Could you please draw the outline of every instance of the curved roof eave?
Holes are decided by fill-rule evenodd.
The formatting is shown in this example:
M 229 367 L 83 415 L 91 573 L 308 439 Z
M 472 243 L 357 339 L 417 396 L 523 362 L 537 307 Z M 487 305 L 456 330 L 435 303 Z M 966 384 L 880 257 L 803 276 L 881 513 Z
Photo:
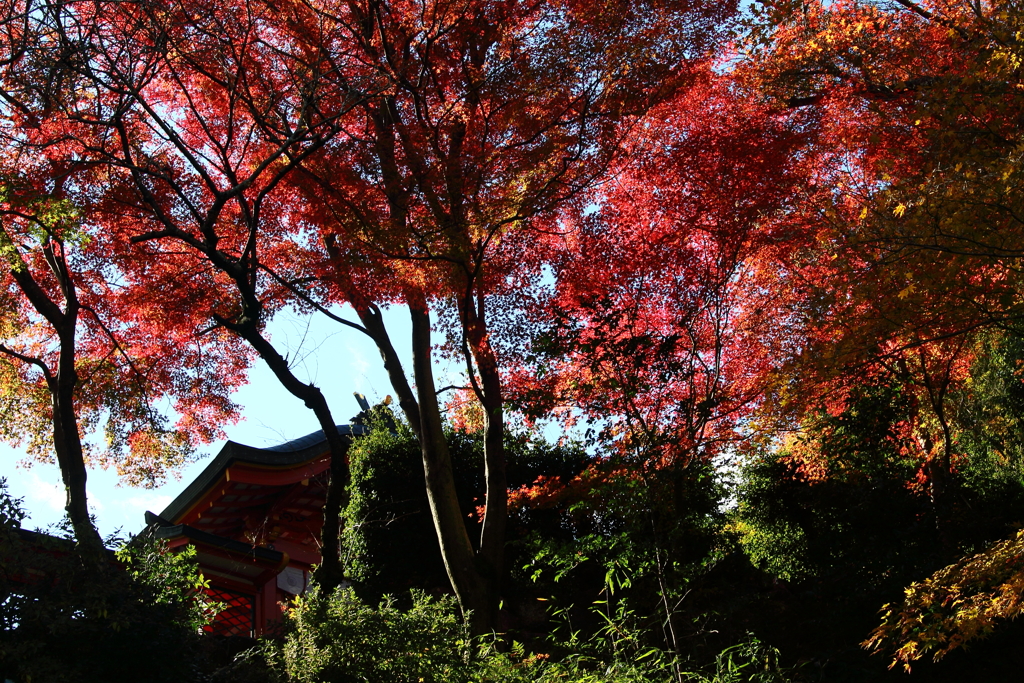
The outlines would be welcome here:
M 220 451 L 198 477 L 194 480 L 159 514 L 164 520 L 177 521 L 179 515 L 183 514 L 222 477 L 228 468 L 236 462 L 283 469 L 302 464 L 324 453 L 323 446 L 326 442 L 326 437 L 321 430 L 270 448 L 259 448 L 248 446 L 231 441 L 226 442 Z M 342 436 L 359 436 L 369 432 L 369 428 L 359 424 L 336 425 Z

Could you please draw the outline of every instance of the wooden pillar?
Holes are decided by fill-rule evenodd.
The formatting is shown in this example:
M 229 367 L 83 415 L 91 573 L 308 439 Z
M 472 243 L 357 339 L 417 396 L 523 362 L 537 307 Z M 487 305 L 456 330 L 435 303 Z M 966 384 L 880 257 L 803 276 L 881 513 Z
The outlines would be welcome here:
M 271 576 L 269 580 L 264 583 L 256 597 L 256 622 L 254 630 L 256 637 L 262 636 L 265 632 L 268 625 L 280 619 L 282 615 L 277 599 L 277 589 L 276 576 Z

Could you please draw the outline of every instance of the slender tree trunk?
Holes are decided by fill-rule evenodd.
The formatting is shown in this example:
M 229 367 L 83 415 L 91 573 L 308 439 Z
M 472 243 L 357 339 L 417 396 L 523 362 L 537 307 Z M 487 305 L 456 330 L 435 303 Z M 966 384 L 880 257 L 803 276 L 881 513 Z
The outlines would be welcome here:
M 51 393 L 53 406 L 54 445 L 67 492 L 66 511 L 79 542 L 87 552 L 95 554 L 98 561 L 104 547 L 100 535 L 89 515 L 87 495 L 87 473 L 75 405 L 75 394 L 79 381 L 75 366 L 76 354 L 76 329 L 80 308 L 73 284 L 68 281 L 69 275 L 62 269 L 57 270 L 66 299 L 66 307 L 58 334 L 60 345 L 57 374 L 52 383 Z
M 376 307 L 362 306 L 357 306 L 356 311 L 368 334 L 375 343 L 382 357 L 385 369 L 388 374 L 391 384 L 398 397 L 398 403 L 415 435 L 419 438 L 421 434 L 420 421 L 420 409 L 414 393 L 408 381 L 403 367 L 384 324 L 380 310 Z
M 946 513 L 950 513 L 950 477 L 952 473 L 951 461 L 953 448 L 953 441 L 952 430 L 945 409 L 945 390 L 939 397 L 939 402 L 935 409 L 940 425 L 942 436 L 941 448 L 937 454 L 936 462 L 937 468 L 942 471 L 940 484 L 944 489 L 941 501 L 943 509 Z
M 669 589 L 665 574 L 665 565 L 663 561 L 657 530 L 652 518 L 652 526 L 655 532 L 654 539 L 655 556 L 660 599 L 662 608 L 665 614 L 665 620 L 662 625 L 663 633 L 667 647 L 674 653 L 673 664 L 673 672 L 677 681 L 682 682 L 683 678 L 679 663 L 681 649 L 674 625 L 674 610 L 669 601 Z
M 484 382 L 486 503 L 479 551 L 473 552 L 456 494 L 450 456 L 442 427 L 432 371 L 429 314 L 424 300 L 410 302 L 413 327 L 413 359 L 416 396 L 412 392 L 377 311 L 356 305 L 361 321 L 380 351 L 400 405 L 419 440 L 423 457 L 428 498 L 448 575 L 464 611 L 472 611 L 471 628 L 476 635 L 492 630 L 496 619 L 507 513 L 507 488 L 505 479 L 504 430 L 500 381 L 496 365 L 492 361 L 480 370 Z M 396 125 L 402 118 L 392 99 L 386 99 L 383 107 L 372 113 L 376 129 L 375 152 L 381 165 L 385 195 L 388 199 L 391 227 L 399 235 L 407 228 L 409 190 L 404 185 L 396 160 Z M 462 192 L 457 163 L 446 168 L 451 198 L 459 205 Z M 456 123 L 451 140 L 450 158 L 457 159 L 465 125 Z M 486 337 L 478 338 L 473 352 L 486 348 Z M 452 216 L 462 215 L 461 206 L 452 206 Z M 415 150 L 403 145 L 407 155 L 415 155 Z
M 917 440 L 925 458 L 923 469 L 927 479 L 929 501 L 934 519 L 934 527 L 944 552 L 951 555 L 955 549 L 949 526 L 950 516 L 949 466 L 949 452 L 950 444 L 944 441 L 941 445 L 936 444 L 932 434 L 925 428 L 919 427 Z
M 66 492 L 65 509 L 77 539 L 84 551 L 99 562 L 104 548 L 100 534 L 93 523 L 88 510 L 87 487 L 87 472 L 74 402 L 78 379 L 75 367 L 75 326 L 77 318 L 77 309 L 65 312 L 65 319 L 59 334 L 60 346 L 57 375 L 51 378 L 50 387 L 53 412 L 53 443 Z
M 941 444 L 935 449 L 926 466 L 930 484 L 930 495 L 936 519 L 936 526 L 944 549 L 948 555 L 956 555 L 956 543 L 952 531 L 953 505 L 953 491 L 951 462 L 953 443 L 951 431 L 944 410 L 940 409 L 936 411 L 942 431 Z
M 934 418 L 938 421 L 941 432 L 938 445 L 932 434 L 928 434 L 924 440 L 927 447 L 925 469 L 929 482 L 929 494 L 935 518 L 935 525 L 942 546 L 947 555 L 954 555 L 956 550 L 955 542 L 951 534 L 952 501 L 951 480 L 951 461 L 953 445 L 952 432 L 946 412 L 946 398 L 950 382 L 950 366 L 948 362 L 943 372 L 937 375 L 929 371 L 925 354 L 922 349 L 919 353 L 919 361 L 930 407 Z
M 504 565 L 504 551 L 508 509 L 508 496 L 505 464 L 503 408 L 499 400 L 490 399 L 485 405 L 485 434 L 484 449 L 486 490 L 484 518 L 481 531 L 480 548 L 477 560 L 478 570 L 485 580 L 486 592 L 487 624 L 492 628 L 496 625 Z
M 501 587 L 508 508 L 503 400 L 500 374 L 496 358 L 489 342 L 481 301 L 475 311 L 470 304 L 464 307 L 463 323 L 467 333 L 467 338 L 480 378 L 478 393 L 485 415 L 484 451 L 486 491 L 484 516 L 477 562 L 478 569 L 485 583 L 489 625 L 496 624 Z
M 411 388 L 378 310 L 368 307 L 356 307 L 360 320 L 378 347 L 401 407 L 420 444 L 429 505 L 447 574 L 463 611 L 471 614 L 470 628 L 475 635 L 492 631 L 495 621 L 498 590 L 504 540 L 504 520 L 507 516 L 507 488 L 505 483 L 502 412 L 488 411 L 485 436 L 487 499 L 491 504 L 486 508 L 480 551 L 474 552 L 461 511 L 455 486 L 450 453 L 443 429 L 432 370 L 431 339 L 431 324 L 425 301 L 417 301 L 409 305 L 413 330 L 413 366 L 416 390 Z M 491 466 L 495 452 L 500 453 L 500 466 Z M 499 515 L 492 501 L 505 504 Z M 497 487 L 502 495 L 492 494 Z
M 244 322 L 237 324 L 222 322 L 230 329 L 247 341 L 263 359 L 285 389 L 304 402 L 305 406 L 313 411 L 325 435 L 331 457 L 330 476 L 323 513 L 323 524 L 321 532 L 321 563 L 313 578 L 325 594 L 334 591 L 344 579 L 340 558 L 340 517 L 345 498 L 348 480 L 347 453 L 351 441 L 339 433 L 326 399 L 320 389 L 314 385 L 303 382 L 296 377 L 289 367 L 287 361 L 259 331 L 254 322 Z
M 450 454 L 443 430 L 432 371 L 430 332 L 430 320 L 424 301 L 411 303 L 414 377 L 420 410 L 420 441 L 428 500 L 448 576 L 464 613 L 471 612 L 470 622 L 471 632 L 475 635 L 486 633 L 493 625 L 486 582 L 477 569 L 476 557 L 463 519 L 456 492 Z
M 63 310 L 37 283 L 23 259 L 16 251 L 8 256 L 11 268 L 10 273 L 35 310 L 45 318 L 54 331 L 59 343 L 58 362 L 55 375 L 41 359 L 21 358 L 37 365 L 44 375 L 51 398 L 53 445 L 66 493 L 65 509 L 81 549 L 97 564 L 102 562 L 103 545 L 101 537 L 88 513 L 87 474 L 75 403 L 75 393 L 79 380 L 75 367 L 76 355 L 76 331 L 80 306 L 75 286 L 63 254 L 63 244 L 48 239 L 43 245 L 43 256 L 59 284 L 64 300 Z

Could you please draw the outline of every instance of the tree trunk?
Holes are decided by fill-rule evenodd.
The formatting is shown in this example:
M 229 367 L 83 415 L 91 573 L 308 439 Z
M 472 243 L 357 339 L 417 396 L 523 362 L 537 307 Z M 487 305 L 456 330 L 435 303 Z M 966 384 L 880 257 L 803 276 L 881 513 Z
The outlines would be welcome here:
M 385 369 L 388 374 L 391 384 L 398 397 L 398 403 L 415 435 L 419 438 L 421 434 L 419 405 L 409 384 L 400 360 L 383 322 L 381 313 L 377 307 L 357 306 L 356 311 L 368 334 L 375 343 L 382 357 Z
M 50 380 L 51 401 L 53 408 L 53 444 L 66 492 L 65 509 L 79 544 L 86 555 L 96 562 L 101 561 L 104 547 L 100 534 L 93 523 L 88 510 L 87 487 L 87 473 L 74 403 L 74 395 L 78 382 L 75 366 L 75 316 L 66 315 L 67 319 L 60 334 L 60 349 L 57 375 Z
M 226 326 L 247 341 L 267 364 L 282 385 L 294 396 L 304 402 L 305 406 L 313 411 L 326 437 L 331 458 L 330 474 L 323 514 L 323 525 L 321 531 L 321 563 L 313 577 L 324 594 L 332 593 L 343 581 L 344 575 L 340 560 L 340 517 L 345 498 L 348 480 L 347 453 L 350 441 L 339 433 L 328 404 L 320 389 L 314 385 L 305 383 L 298 379 L 290 369 L 286 360 L 258 330 L 254 322 L 245 322 L 234 324 L 224 322 Z
M 484 516 L 477 562 L 477 567 L 485 583 L 488 623 L 496 624 L 503 569 L 503 561 L 508 510 L 508 498 L 504 441 L 504 419 L 501 380 L 496 358 L 489 342 L 484 316 L 482 298 L 476 310 L 472 306 L 472 298 L 463 306 L 463 326 L 467 333 L 467 339 L 480 379 L 477 394 L 485 413 L 484 451 L 486 491 Z
M 936 526 L 943 548 L 949 556 L 956 555 L 956 542 L 952 532 L 953 508 L 953 489 L 951 461 L 953 445 L 951 430 L 943 410 L 937 411 L 942 431 L 941 444 L 929 459 L 926 466 L 930 484 L 930 495 L 936 520 Z
M 414 378 L 420 411 L 420 441 L 428 500 L 445 567 L 463 613 L 470 613 L 471 632 L 476 636 L 488 632 L 493 625 L 487 582 L 478 571 L 476 559 L 457 498 L 450 454 L 443 430 L 432 371 L 429 315 L 423 301 L 411 303 Z
M 44 375 L 50 395 L 52 410 L 53 445 L 66 493 L 65 509 L 81 549 L 96 563 L 101 563 L 104 547 L 101 538 L 88 513 L 87 475 L 75 404 L 75 394 L 79 379 L 75 368 L 76 354 L 76 333 L 80 304 L 63 252 L 63 245 L 55 241 L 48 240 L 43 243 L 42 253 L 52 273 L 59 283 L 65 305 L 64 310 L 38 285 L 26 263 L 17 252 L 9 255 L 10 273 L 35 310 L 43 316 L 52 328 L 59 342 L 58 364 L 55 375 L 41 359 L 21 358 L 37 365 Z
M 944 551 L 948 554 L 953 554 L 954 546 L 949 527 L 950 517 L 949 462 L 951 444 L 944 437 L 942 445 L 936 445 L 934 438 L 925 428 L 919 427 L 918 443 L 925 457 L 923 471 L 927 478 L 929 500 L 934 518 L 934 527 Z

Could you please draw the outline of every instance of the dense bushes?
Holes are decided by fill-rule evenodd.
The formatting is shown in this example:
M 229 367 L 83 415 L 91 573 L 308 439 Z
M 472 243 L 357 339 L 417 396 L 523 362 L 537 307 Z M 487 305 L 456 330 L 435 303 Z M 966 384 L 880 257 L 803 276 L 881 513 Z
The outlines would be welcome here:
M 385 594 L 403 595 L 412 587 L 436 593 L 450 590 L 440 553 L 425 490 L 422 461 L 418 442 L 407 425 L 380 406 L 371 420 L 373 428 L 370 434 L 359 439 L 349 451 L 350 477 L 349 502 L 343 516 L 343 559 L 347 574 L 360 596 L 374 604 Z M 510 432 L 506 434 L 507 479 L 511 489 L 529 485 L 540 477 L 560 477 L 568 481 L 582 470 L 589 458 L 577 445 L 553 445 L 526 433 Z M 484 496 L 482 440 L 475 434 L 452 428 L 446 430 L 463 515 L 474 543 L 479 537 L 477 507 Z M 538 529 L 546 536 L 566 535 L 557 514 L 544 510 L 530 511 L 517 509 L 510 520 L 509 537 L 521 538 Z M 513 548 L 512 568 L 523 564 Z
M 186 554 L 167 556 L 155 544 L 133 543 L 117 556 L 118 572 L 89 573 L 66 547 L 53 547 L 45 584 L 3 584 L 0 672 L 18 682 L 168 680 L 207 683 L 330 683 L 352 681 L 695 683 L 888 680 L 887 657 L 871 657 L 859 646 L 878 625 L 877 609 L 886 602 L 894 604 L 872 644 L 946 651 L 1016 614 L 1018 542 L 1000 544 L 972 561 L 954 562 L 960 555 L 984 549 L 1008 530 L 1024 493 L 1018 455 L 1021 430 L 1012 410 L 1018 397 L 1007 376 L 1012 359 L 979 372 L 973 395 L 962 397 L 954 503 L 955 523 L 940 529 L 927 490 L 919 484 L 920 462 L 908 456 L 899 427 L 909 402 L 897 383 L 860 386 L 843 413 L 819 412 L 798 437 L 766 446 L 740 469 L 732 485 L 713 466 L 695 460 L 682 467 L 650 467 L 573 445 L 552 445 L 524 432 L 506 435 L 512 496 L 500 636 L 473 642 L 451 596 L 424 493 L 421 457 L 414 436 L 395 416 L 379 413 L 371 434 L 356 441 L 350 452 L 351 479 L 345 519 L 344 563 L 354 587 L 327 595 L 310 592 L 288 609 L 283 630 L 224 669 L 206 662 L 197 629 L 212 607 L 193 598 L 201 580 Z M 474 538 L 483 483 L 478 474 L 482 444 L 473 432 L 447 431 L 465 519 Z M 4 549 L 0 581 L 22 573 L 25 539 L 17 503 L 5 497 L 0 508 Z M 975 603 L 997 595 L 999 606 L 970 621 L 949 598 Z M 958 671 L 954 652 L 948 669 L 914 674 L 915 680 L 949 680 L 942 671 Z M 1002 426 L 997 438 L 983 438 L 993 419 Z M 900 607 L 905 586 L 918 583 Z M 1000 407 L 993 417 L 979 401 Z
M 289 632 L 282 646 L 270 645 L 267 652 L 271 664 L 286 680 L 298 683 L 346 683 L 350 681 L 415 681 L 427 683 L 470 680 L 470 641 L 467 626 L 457 615 L 453 598 L 446 598 L 435 601 L 418 591 L 412 593 L 411 608 L 399 610 L 389 597 L 375 609 L 360 601 L 352 591 L 340 589 L 330 596 L 322 597 L 314 589 L 288 612 Z
M 153 541 L 138 539 L 96 562 L 80 556 L 71 540 L 22 530 L 20 502 L 10 498 L 0 484 L 0 679 L 37 683 L 107 683 L 147 681 L 183 682 L 197 679 L 200 662 L 198 629 L 213 615 L 215 606 L 207 603 L 199 591 L 204 582 L 190 553 L 169 554 Z
M 441 683 L 654 683 L 676 681 L 699 683 L 783 683 L 788 680 L 776 651 L 752 637 L 722 652 L 704 673 L 686 669 L 678 659 L 656 648 L 636 648 L 643 635 L 621 618 L 583 640 L 577 632 L 565 643 L 570 653 L 559 659 L 527 653 L 519 643 L 503 643 L 499 638 L 473 642 L 463 621 L 456 616 L 456 606 L 450 598 L 434 600 L 420 592 L 412 592 L 409 610 L 397 609 L 393 600 L 386 599 L 375 609 L 365 604 L 350 590 L 340 589 L 328 597 L 314 591 L 301 600 L 287 614 L 287 634 L 282 643 L 265 643 L 260 652 L 246 655 L 250 668 L 255 656 L 263 659 L 270 679 L 282 683 L 343 683 L 362 681 Z
M 374 603 L 387 593 L 405 593 L 412 587 L 437 590 L 447 588 L 448 583 L 427 502 L 420 451 L 415 437 L 404 423 L 378 424 L 369 435 L 358 440 L 349 450 L 350 477 L 349 502 L 343 514 L 343 564 L 349 578 L 356 583 L 358 594 Z M 453 444 L 453 457 L 457 462 L 466 456 Z M 472 499 L 461 501 L 467 509 Z
M 803 424 L 800 434 L 746 462 L 731 526 L 752 563 L 778 581 L 771 593 L 751 602 L 771 618 L 755 618 L 760 627 L 774 626 L 773 642 L 785 650 L 824 663 L 826 676 L 855 681 L 880 678 L 895 649 L 901 662 L 912 661 L 928 650 L 944 652 L 986 632 L 997 622 L 988 611 L 966 608 L 983 597 L 1004 596 L 1015 579 L 1016 564 L 1000 565 L 1005 575 L 980 570 L 987 563 L 966 559 L 980 550 L 985 558 L 1009 546 L 1024 499 L 1024 477 L 1021 472 L 1022 398 L 1019 380 L 1013 379 L 1020 366 L 1020 341 L 1011 339 L 994 347 L 974 368 L 972 382 L 949 400 L 956 409 L 953 468 L 947 484 L 951 497 L 943 519 L 929 490 L 919 449 L 906 427 L 913 417 L 913 404 L 896 378 L 864 384 L 853 391 L 844 411 L 834 414 L 824 409 Z M 858 647 L 879 624 L 878 610 L 886 604 L 883 626 L 874 631 L 871 647 L 881 656 L 869 658 Z M 1004 617 L 1014 611 L 1001 603 L 990 612 Z M 915 676 L 941 676 L 946 668 Z

